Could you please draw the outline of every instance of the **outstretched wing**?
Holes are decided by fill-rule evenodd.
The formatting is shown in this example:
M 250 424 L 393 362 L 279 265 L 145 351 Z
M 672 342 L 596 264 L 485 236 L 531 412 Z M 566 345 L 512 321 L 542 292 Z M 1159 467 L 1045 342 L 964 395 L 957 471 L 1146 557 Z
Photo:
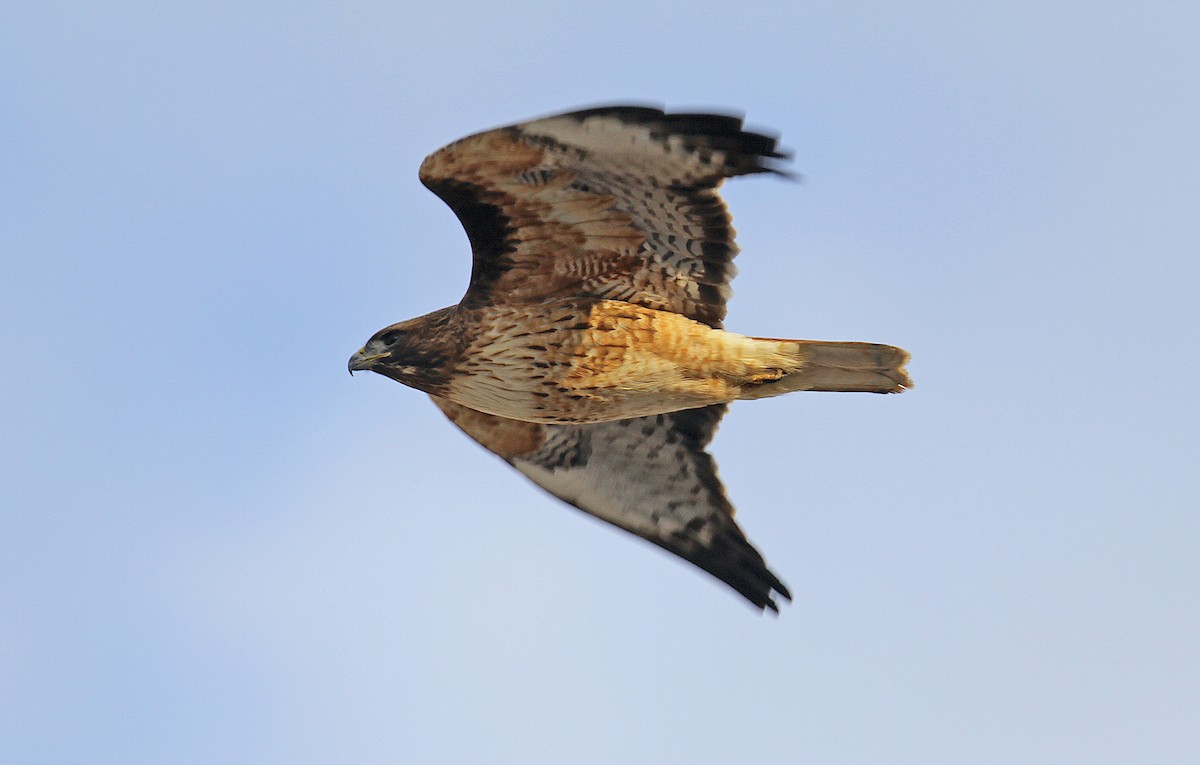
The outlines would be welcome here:
M 667 114 L 662 109 L 639 106 L 611 106 L 572 112 L 487 131 L 454 142 L 424 159 L 420 180 L 452 208 L 467 231 L 474 257 L 470 284 L 462 303 L 468 306 L 538 302 L 559 297 L 604 297 L 680 313 L 717 327 L 724 317 L 736 250 L 730 216 L 716 190 L 726 177 L 765 172 L 782 173 L 769 160 L 783 158 L 775 137 L 743 130 L 741 117 L 711 114 Z
M 605 423 L 578 426 L 538 424 L 495 417 L 434 397 L 434 401 L 459 428 L 553 495 L 590 514 L 648 540 L 689 561 L 728 584 L 758 607 L 779 611 L 773 594 L 792 598 L 784 584 L 767 567 L 760 553 L 749 543 L 733 517 L 735 513 L 716 474 L 715 462 L 705 450 L 726 407 L 722 405 Z

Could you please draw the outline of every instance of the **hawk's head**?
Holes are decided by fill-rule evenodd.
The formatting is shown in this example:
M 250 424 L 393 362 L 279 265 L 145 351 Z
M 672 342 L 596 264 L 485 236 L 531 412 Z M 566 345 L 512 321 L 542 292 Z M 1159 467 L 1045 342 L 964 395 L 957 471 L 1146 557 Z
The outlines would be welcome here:
M 455 350 L 455 343 L 442 332 L 446 325 L 444 313 L 450 309 L 444 309 L 424 316 L 391 325 L 377 332 L 349 359 L 348 368 L 351 374 L 356 371 L 373 371 L 425 392 L 435 393 L 447 383 L 451 357 Z

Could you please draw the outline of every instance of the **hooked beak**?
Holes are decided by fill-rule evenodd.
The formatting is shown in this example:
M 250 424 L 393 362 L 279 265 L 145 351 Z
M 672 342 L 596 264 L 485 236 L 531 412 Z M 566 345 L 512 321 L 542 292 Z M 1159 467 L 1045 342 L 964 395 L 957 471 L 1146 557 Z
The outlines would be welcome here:
M 356 371 L 367 371 L 371 370 L 375 361 L 388 355 L 386 353 L 367 355 L 365 347 L 355 352 L 348 361 L 348 369 L 351 376 Z

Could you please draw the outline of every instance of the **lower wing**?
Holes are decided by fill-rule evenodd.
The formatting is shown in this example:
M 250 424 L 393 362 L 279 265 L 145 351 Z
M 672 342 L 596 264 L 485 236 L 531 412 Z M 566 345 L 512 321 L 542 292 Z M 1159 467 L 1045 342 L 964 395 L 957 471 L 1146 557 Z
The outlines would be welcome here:
M 790 592 L 746 538 L 734 519 L 734 511 L 717 476 L 715 462 L 705 449 L 727 407 L 718 405 L 658 415 L 586 425 L 547 425 L 500 418 L 435 397 L 434 401 L 459 428 L 551 494 L 585 512 L 643 538 L 687 560 L 726 583 L 758 607 L 779 611 L 773 595 L 791 600 Z

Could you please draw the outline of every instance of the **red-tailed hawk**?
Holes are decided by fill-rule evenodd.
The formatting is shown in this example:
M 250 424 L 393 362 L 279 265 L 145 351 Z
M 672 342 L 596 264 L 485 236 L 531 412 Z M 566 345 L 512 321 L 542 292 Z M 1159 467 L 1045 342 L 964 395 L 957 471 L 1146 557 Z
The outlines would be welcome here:
M 706 447 L 730 401 L 762 398 L 800 390 L 894 393 L 909 387 L 905 350 L 878 344 L 753 338 L 722 330 L 736 250 L 729 212 L 716 190 L 726 177 L 780 171 L 776 137 L 745 131 L 739 116 L 671 113 L 643 106 L 609 106 L 556 115 L 472 135 L 438 150 L 422 162 L 420 180 L 456 212 L 471 242 L 473 265 L 469 287 L 459 304 L 379 330 L 349 361 L 349 370 L 372 370 L 427 393 L 458 427 L 550 493 L 580 509 L 663 547 L 721 579 L 759 608 L 778 610 L 773 594 L 791 595 L 740 530 Z

